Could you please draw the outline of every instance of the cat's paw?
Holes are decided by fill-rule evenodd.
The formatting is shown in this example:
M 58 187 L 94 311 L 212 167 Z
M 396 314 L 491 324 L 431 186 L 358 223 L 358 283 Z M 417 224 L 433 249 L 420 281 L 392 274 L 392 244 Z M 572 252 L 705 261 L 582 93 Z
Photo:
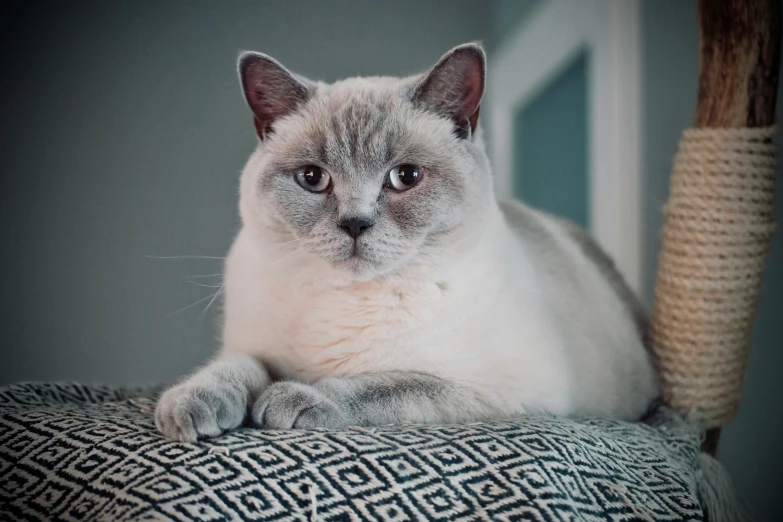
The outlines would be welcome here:
M 197 381 L 193 382 L 189 381 L 173 387 L 166 391 L 159 399 L 155 413 L 156 424 L 159 431 L 169 438 L 186 442 L 194 442 L 199 438 L 215 437 L 240 425 L 244 419 L 247 409 L 247 392 L 232 384 L 205 380 L 201 382 Z
M 263 392 L 254 403 L 251 414 L 254 425 L 265 429 L 318 428 L 326 428 L 335 429 L 348 427 L 351 422 L 349 416 L 333 401 L 323 393 L 312 386 L 294 382 L 279 382 L 272 385 Z

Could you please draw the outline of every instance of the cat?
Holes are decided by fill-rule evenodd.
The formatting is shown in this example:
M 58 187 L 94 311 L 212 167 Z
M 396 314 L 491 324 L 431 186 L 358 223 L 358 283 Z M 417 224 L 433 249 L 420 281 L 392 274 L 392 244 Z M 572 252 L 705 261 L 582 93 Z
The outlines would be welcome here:
M 260 143 L 241 174 L 239 204 L 242 226 L 225 262 L 224 328 L 218 357 L 161 396 L 155 413 L 157 428 L 168 437 L 185 441 L 217 436 L 244 423 L 265 429 L 338 428 L 403 423 L 455 423 L 505 418 L 534 413 L 638 420 L 660 393 L 657 375 L 644 341 L 645 314 L 606 254 L 577 226 L 516 202 L 499 203 L 494 196 L 490 167 L 479 128 L 479 108 L 485 85 L 486 59 L 482 46 L 470 43 L 450 49 L 427 73 L 406 78 L 360 77 L 326 84 L 295 75 L 270 56 L 248 51 L 239 58 L 239 76 Z

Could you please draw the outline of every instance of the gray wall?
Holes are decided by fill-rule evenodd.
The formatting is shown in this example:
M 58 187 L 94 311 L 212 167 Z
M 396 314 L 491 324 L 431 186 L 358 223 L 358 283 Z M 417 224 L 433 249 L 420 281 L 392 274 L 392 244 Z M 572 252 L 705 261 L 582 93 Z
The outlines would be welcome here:
M 216 305 L 201 322 L 198 317 L 206 302 L 173 316 L 169 314 L 215 291 L 187 283 L 183 276 L 221 272 L 221 260 L 148 260 L 144 255 L 224 255 L 237 228 L 236 198 L 238 174 L 255 143 L 251 120 L 240 94 L 234 66 L 239 49 L 255 49 L 271 54 L 296 71 L 325 80 L 359 74 L 406 74 L 427 68 L 453 45 L 489 36 L 489 4 L 472 0 L 320 1 L 190 2 L 114 1 L 110 2 L 29 2 L 4 5 L 0 22 L 2 79 L 0 102 L 0 312 L 0 384 L 26 380 L 75 380 L 123 383 L 170 380 L 199 364 L 215 350 Z M 195 281 L 214 285 L 218 279 L 203 278 Z
M 660 230 L 663 224 L 662 208 L 668 198 L 669 179 L 672 163 L 682 130 L 693 125 L 698 81 L 698 38 L 695 2 L 678 0 L 648 0 L 641 3 L 642 40 L 643 44 L 642 75 L 642 117 L 643 121 L 642 138 L 642 159 L 644 171 L 644 191 L 643 228 L 645 249 L 644 256 L 644 300 L 651 306 L 654 292 L 658 253 L 661 247 Z
M 642 4 L 644 54 L 643 65 L 644 105 L 643 109 L 644 125 L 645 210 L 644 227 L 647 266 L 645 272 L 646 301 L 652 302 L 662 222 L 661 207 L 668 197 L 669 173 L 681 131 L 693 124 L 698 80 L 698 38 L 695 2 L 678 0 L 645 0 Z M 719 449 L 719 458 L 726 465 L 743 497 L 756 512 L 770 520 L 778 520 L 783 509 L 779 497 L 783 464 L 783 448 L 781 444 L 783 429 L 783 387 L 779 373 L 783 365 L 783 257 L 783 235 L 779 232 L 774 239 L 765 277 L 753 338 L 743 397 L 738 415 L 724 430 Z M 778 121 L 783 115 L 783 88 L 778 93 Z M 777 222 L 783 222 L 783 204 L 779 201 L 776 210 Z M 783 193 L 783 174 L 778 174 L 778 194 Z
M 490 17 L 491 27 L 491 35 L 489 40 L 491 47 L 501 45 L 505 38 L 509 36 L 518 29 L 519 25 L 524 23 L 538 7 L 547 0 L 492 0 Z

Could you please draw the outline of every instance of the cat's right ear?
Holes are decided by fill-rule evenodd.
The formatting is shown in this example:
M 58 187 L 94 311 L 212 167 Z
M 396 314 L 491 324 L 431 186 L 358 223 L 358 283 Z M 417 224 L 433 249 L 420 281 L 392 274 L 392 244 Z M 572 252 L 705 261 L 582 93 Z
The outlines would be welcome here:
M 274 121 L 293 112 L 301 104 L 307 101 L 310 95 L 310 91 L 307 85 L 274 59 L 261 53 L 251 52 L 244 52 L 239 59 L 238 65 L 240 80 L 245 98 L 254 115 L 254 123 L 258 136 L 262 140 L 272 131 Z
M 421 79 L 415 88 L 413 98 L 415 103 L 452 119 L 456 126 L 456 134 L 463 139 L 471 136 L 476 130 L 479 114 L 479 105 L 484 92 L 486 71 L 486 58 L 483 48 L 478 43 L 470 43 L 455 47 L 441 58 L 437 64 Z

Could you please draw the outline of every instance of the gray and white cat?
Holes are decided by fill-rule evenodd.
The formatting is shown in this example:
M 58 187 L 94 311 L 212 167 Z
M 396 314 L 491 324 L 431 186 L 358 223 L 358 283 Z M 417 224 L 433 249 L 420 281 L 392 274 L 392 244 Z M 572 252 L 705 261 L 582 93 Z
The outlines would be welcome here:
M 426 74 L 405 78 L 353 78 L 330 84 L 306 80 L 264 54 L 244 53 L 239 60 L 240 78 L 261 141 L 242 172 L 239 207 L 243 224 L 225 265 L 225 321 L 218 358 L 163 394 L 156 409 L 157 427 L 168 437 L 188 441 L 217 436 L 244 423 L 271 429 L 384 425 L 394 423 L 450 423 L 509 417 L 532 412 L 638 420 L 658 394 L 658 379 L 643 341 L 644 317 L 629 290 L 601 250 L 577 227 L 518 203 L 498 203 L 493 194 L 490 168 L 477 123 L 485 79 L 485 55 L 480 45 L 468 44 L 453 48 Z

